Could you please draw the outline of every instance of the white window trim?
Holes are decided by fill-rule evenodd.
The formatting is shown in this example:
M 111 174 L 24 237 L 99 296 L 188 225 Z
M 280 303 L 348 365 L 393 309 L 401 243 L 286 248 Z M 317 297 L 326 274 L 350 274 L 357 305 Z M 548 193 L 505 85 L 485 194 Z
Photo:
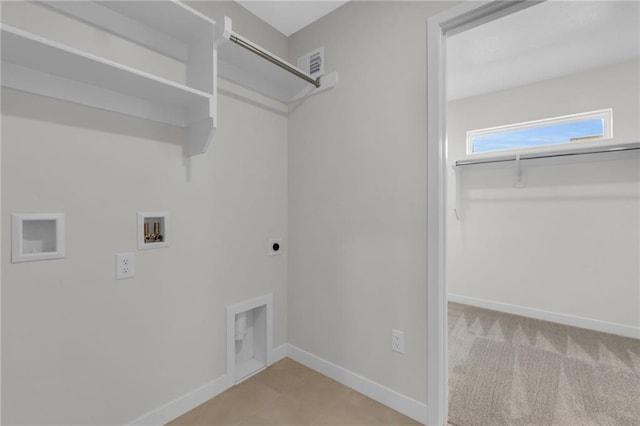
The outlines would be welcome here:
M 534 153 L 554 151 L 560 148 L 564 150 L 578 149 L 583 148 L 585 143 L 592 145 L 605 145 L 611 141 L 613 137 L 613 113 L 611 108 L 600 110 L 562 116 L 519 123 L 488 128 L 470 131 L 467 131 L 466 138 L 466 155 L 472 157 L 491 155 L 489 156 L 494 156 L 506 153 Z M 541 127 L 541 125 L 552 125 L 568 123 L 579 121 L 589 120 L 590 119 L 603 119 L 603 134 L 601 137 L 572 143 L 552 144 L 533 147 L 513 148 L 493 151 L 479 152 L 473 152 L 473 138 L 477 136 L 482 136 L 490 134 Z

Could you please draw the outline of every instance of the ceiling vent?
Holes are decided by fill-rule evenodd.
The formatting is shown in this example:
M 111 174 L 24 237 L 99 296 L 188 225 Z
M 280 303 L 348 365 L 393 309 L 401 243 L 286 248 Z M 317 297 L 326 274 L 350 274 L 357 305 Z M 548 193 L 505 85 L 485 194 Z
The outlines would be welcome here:
M 309 53 L 298 58 L 297 63 L 297 67 L 312 77 L 316 78 L 322 76 L 324 73 L 324 47 L 321 47 Z

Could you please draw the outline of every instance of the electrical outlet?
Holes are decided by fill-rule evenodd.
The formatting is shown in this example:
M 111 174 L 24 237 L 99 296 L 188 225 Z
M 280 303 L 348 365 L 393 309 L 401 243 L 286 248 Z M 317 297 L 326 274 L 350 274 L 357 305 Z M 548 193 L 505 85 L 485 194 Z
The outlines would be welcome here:
M 404 332 L 398 330 L 392 329 L 392 344 L 391 346 L 392 350 L 400 353 L 404 353 L 404 341 L 405 339 Z
M 126 253 L 118 253 L 116 256 L 116 279 L 119 280 L 131 278 L 135 277 L 135 253 L 131 252 Z

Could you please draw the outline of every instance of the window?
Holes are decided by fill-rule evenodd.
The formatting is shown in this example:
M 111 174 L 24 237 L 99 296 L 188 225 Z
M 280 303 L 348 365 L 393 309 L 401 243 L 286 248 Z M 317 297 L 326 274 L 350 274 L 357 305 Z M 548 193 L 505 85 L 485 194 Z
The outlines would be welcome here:
M 523 149 L 535 147 L 603 140 L 612 138 L 612 109 L 603 110 L 509 125 L 467 132 L 467 154 L 490 152 L 496 152 L 515 149 Z

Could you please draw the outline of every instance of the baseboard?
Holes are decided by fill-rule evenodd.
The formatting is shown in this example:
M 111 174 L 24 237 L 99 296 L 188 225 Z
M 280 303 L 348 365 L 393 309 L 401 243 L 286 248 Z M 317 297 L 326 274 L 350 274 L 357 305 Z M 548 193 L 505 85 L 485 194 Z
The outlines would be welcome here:
M 581 317 L 564 314 L 509 304 L 491 301 L 483 299 L 459 295 L 450 293 L 448 296 L 449 301 L 478 307 L 532 318 L 591 330 L 633 338 L 640 339 L 640 328 L 631 326 Z
M 164 425 L 201 404 L 227 390 L 226 381 L 226 374 L 198 388 L 146 414 L 130 423 L 129 426 L 148 425 Z
M 395 391 L 301 349 L 289 344 L 282 344 L 273 350 L 271 356 L 271 362 L 274 363 L 288 356 L 294 360 L 331 378 L 415 420 L 424 424 L 426 420 L 427 409 L 426 404 L 412 399 Z M 163 425 L 167 423 L 228 389 L 227 376 L 223 375 L 209 383 L 146 414 L 130 423 L 129 426 L 156 425 Z
M 164 425 L 201 404 L 225 391 L 230 387 L 227 382 L 227 376 L 223 375 L 209 383 L 174 400 L 146 414 L 130 423 L 129 426 L 156 425 Z M 271 363 L 277 362 L 287 357 L 288 353 L 288 344 L 283 344 L 272 350 L 271 356 Z
M 426 404 L 415 400 L 348 370 L 290 344 L 289 343 L 287 353 L 290 358 L 324 375 L 373 399 L 425 425 L 427 416 L 427 408 Z
M 275 363 L 287 357 L 288 348 L 288 344 L 285 343 L 277 347 L 272 350 L 271 361 L 271 363 Z

